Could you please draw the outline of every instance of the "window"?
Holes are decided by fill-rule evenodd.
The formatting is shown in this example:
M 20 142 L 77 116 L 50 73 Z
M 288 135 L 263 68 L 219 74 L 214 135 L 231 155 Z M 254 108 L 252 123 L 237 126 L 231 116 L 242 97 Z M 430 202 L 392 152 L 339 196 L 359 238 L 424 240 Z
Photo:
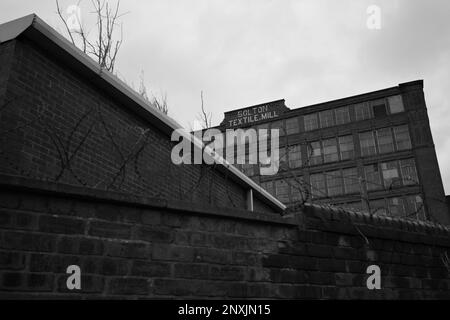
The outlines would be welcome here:
M 354 149 L 353 138 L 352 134 L 347 136 L 343 136 L 339 137 L 339 144 L 341 160 L 345 160 L 352 159 L 354 156 Z
M 359 135 L 361 150 L 361 156 L 368 156 L 376 154 L 376 150 L 374 138 L 372 130 L 368 132 L 360 133 Z
M 408 127 L 407 125 L 404 125 L 400 126 L 394 127 L 394 133 L 396 142 L 396 146 L 398 151 L 411 149 L 411 142 Z
M 286 119 L 286 133 L 287 135 L 299 133 L 299 127 L 298 118 L 288 118 L 290 119 Z
M 396 197 L 388 199 L 388 204 L 390 216 L 397 217 L 403 217 L 405 214 L 405 210 L 403 202 L 403 199 L 398 197 Z
M 401 160 L 400 163 L 400 168 L 402 177 L 403 185 L 413 185 L 418 184 L 418 180 L 416 168 L 414 159 L 408 159 L 406 160 Z
M 248 144 L 248 163 L 250 164 L 254 164 L 254 165 L 258 164 L 258 154 L 257 141 L 255 142 L 250 143 L 252 144 Z
M 289 167 L 292 168 L 302 167 L 301 156 L 301 145 L 293 145 L 288 148 L 289 152 Z
M 334 162 L 339 160 L 338 154 L 337 143 L 336 138 L 330 138 L 332 139 L 327 139 L 322 141 L 323 145 L 324 163 L 330 162 Z
M 367 191 L 378 190 L 382 188 L 380 176 L 377 163 L 372 165 L 369 165 L 364 167 L 365 181 L 367 187 Z
M 270 144 L 269 138 L 270 136 L 270 125 L 269 123 L 265 123 L 257 126 L 258 141 L 265 140 L 267 140 L 267 146 L 271 145 Z M 261 131 L 259 130 L 265 130 L 264 133 Z M 263 141 L 262 143 L 264 143 Z M 261 144 L 260 142 L 259 144 Z
M 385 101 L 383 98 L 382 100 L 378 100 L 374 101 L 371 102 L 372 107 L 374 116 L 376 118 L 385 117 L 387 114 L 386 108 Z
M 305 185 L 302 177 L 295 177 L 297 178 L 292 178 L 288 179 L 288 183 L 290 187 L 291 200 L 294 201 L 302 201 L 306 200 Z
M 422 197 L 419 195 L 408 196 L 404 198 L 405 208 L 405 216 L 408 218 L 422 219 L 425 220 L 425 214 L 423 202 Z
M 369 106 L 367 103 L 361 103 L 354 106 L 355 110 L 355 116 L 357 121 L 364 120 L 372 118 L 372 117 Z
M 246 163 L 242 165 L 242 171 L 245 175 L 250 176 L 256 175 L 255 174 L 255 165 Z
M 276 180 L 275 183 L 275 190 L 276 196 L 280 201 L 284 203 L 288 203 L 289 201 L 289 186 L 286 181 L 282 180 Z
M 343 177 L 345 193 L 348 194 L 355 193 L 359 193 L 360 191 L 360 185 L 359 178 L 357 170 L 357 168 L 346 168 L 348 169 L 343 169 L 342 174 L 343 172 Z
M 236 146 L 232 148 L 236 149 L 235 150 L 235 164 L 244 164 L 246 161 L 246 153 L 248 150 L 249 144 L 247 139 L 243 139 L 243 137 L 238 137 L 234 140 L 236 140 Z M 244 151 L 239 151 L 239 150 L 243 150 Z
M 320 141 L 314 141 L 316 142 L 311 142 L 308 146 L 308 152 L 309 164 L 312 165 L 322 164 L 322 156 L 321 145 Z
M 335 110 L 328 110 L 320 112 L 319 111 L 320 123 L 321 128 L 324 128 L 334 126 L 334 122 L 333 111 Z
M 327 179 L 328 196 L 332 197 L 335 196 L 343 194 L 343 184 L 341 172 L 338 169 L 337 171 L 333 171 L 329 172 L 326 173 Z
M 288 159 L 287 160 L 288 155 L 286 151 L 286 147 L 280 147 L 279 150 L 279 168 L 281 172 L 281 170 L 285 170 L 287 169 Z
M 384 185 L 386 189 L 390 189 L 396 186 L 398 186 L 399 179 L 400 177 L 397 165 L 397 161 L 390 161 L 392 162 L 381 163 L 381 167 L 383 180 Z
M 281 120 L 273 122 L 272 121 L 271 128 L 272 129 L 278 129 L 279 131 L 279 135 L 280 137 L 285 135 L 286 133 L 284 125 L 284 122 Z
M 310 179 L 311 193 L 314 198 L 326 197 L 327 193 L 326 192 L 324 175 L 321 173 L 317 174 L 311 174 Z
M 381 129 L 377 130 L 378 148 L 379 153 L 389 153 L 394 151 L 394 144 L 392 135 L 391 128 L 383 128 L 385 129 Z
M 404 111 L 404 107 L 401 95 L 395 95 L 397 96 L 392 96 L 388 98 L 389 107 L 391 115 L 392 114 L 398 113 Z
M 342 107 L 335 110 L 336 121 L 336 125 L 338 125 L 345 124 L 350 122 L 349 108 L 346 106 L 347 107 Z
M 314 130 L 319 128 L 318 123 L 317 114 L 312 114 L 308 115 L 305 115 L 304 117 L 304 121 L 305 131 L 309 131 Z
M 416 209 L 417 213 L 418 213 L 417 218 L 421 220 L 426 220 L 425 211 L 425 209 L 422 197 L 420 195 L 416 195 L 415 198 L 416 205 Z
M 387 213 L 387 208 L 385 199 L 380 199 L 376 200 L 372 200 L 368 203 L 370 203 L 370 213 L 378 215 L 386 215 Z

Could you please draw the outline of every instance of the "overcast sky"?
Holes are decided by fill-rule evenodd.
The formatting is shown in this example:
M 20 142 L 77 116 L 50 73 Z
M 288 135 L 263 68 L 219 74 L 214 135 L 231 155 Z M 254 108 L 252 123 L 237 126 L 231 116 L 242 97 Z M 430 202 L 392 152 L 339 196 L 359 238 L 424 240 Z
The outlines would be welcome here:
M 446 193 L 450 193 L 450 151 L 449 126 L 450 118 L 450 0 L 372 0 L 291 0 L 203 0 L 157 0 L 146 1 L 121 0 L 121 10 L 129 13 L 122 18 L 124 41 L 116 66 L 121 78 L 138 88 L 140 73 L 144 71 L 146 86 L 155 94 L 166 93 L 169 105 L 169 115 L 186 127 L 191 126 L 200 109 L 200 91 L 203 90 L 205 104 L 213 116 L 213 124 L 219 124 L 227 110 L 284 98 L 288 107 L 295 108 L 393 86 L 410 80 L 423 79 L 430 122 Z M 63 27 L 55 12 L 56 8 L 53 0 L 28 1 L 20 0 L 1 0 L 0 5 L 0 23 L 34 12 L 62 33 Z M 367 29 L 367 7 L 373 4 L 381 8 L 381 30 Z M 90 0 L 85 0 L 80 3 L 82 22 L 88 26 L 92 24 Z M 59 0 L 63 11 L 79 0 Z

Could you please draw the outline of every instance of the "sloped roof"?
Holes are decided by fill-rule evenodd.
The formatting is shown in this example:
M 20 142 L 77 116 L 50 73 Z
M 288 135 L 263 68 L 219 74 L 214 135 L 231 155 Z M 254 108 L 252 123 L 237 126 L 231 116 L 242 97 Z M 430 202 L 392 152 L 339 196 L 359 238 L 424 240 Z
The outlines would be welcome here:
M 92 59 L 65 38 L 41 19 L 35 14 L 31 14 L 0 25 L 0 43 L 2 43 L 22 37 L 29 39 L 36 45 L 42 48 L 47 52 L 54 55 L 68 67 L 88 78 L 93 84 L 99 87 L 110 95 L 124 106 L 148 121 L 170 137 L 173 131 L 182 128 L 175 120 L 151 106 L 134 90 L 127 85 L 113 74 L 103 69 Z M 228 172 L 231 178 L 245 188 L 253 190 L 254 196 L 265 203 L 278 212 L 285 210 L 287 207 L 235 167 L 219 156 L 215 157 L 221 164 L 217 168 Z M 190 139 L 194 145 L 201 148 L 203 145 L 202 141 L 192 136 L 186 131 L 184 137 Z

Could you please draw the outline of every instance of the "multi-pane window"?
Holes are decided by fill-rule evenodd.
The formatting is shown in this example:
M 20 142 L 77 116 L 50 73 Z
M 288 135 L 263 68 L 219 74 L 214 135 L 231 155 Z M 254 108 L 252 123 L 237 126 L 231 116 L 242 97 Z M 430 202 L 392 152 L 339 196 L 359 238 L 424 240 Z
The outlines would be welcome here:
M 369 191 L 381 189 L 382 187 L 380 176 L 380 173 L 378 169 L 378 165 L 377 164 L 373 164 L 373 165 L 364 166 L 365 182 L 366 182 L 367 190 Z
M 378 215 L 386 215 L 387 213 L 387 207 L 385 199 L 380 199 L 376 200 L 372 200 L 369 202 L 370 206 L 370 213 Z
M 301 155 L 301 145 L 299 144 L 297 145 L 293 145 L 287 148 L 289 153 L 288 155 L 289 161 L 289 167 L 292 168 L 296 168 L 302 166 Z
M 343 107 L 335 109 L 336 123 L 336 125 L 339 125 L 349 123 L 350 121 L 349 109 L 347 105 L 346 107 Z
M 389 162 L 381 163 L 381 166 L 383 181 L 385 188 L 388 189 L 392 188 L 396 186 L 399 180 L 399 173 L 397 165 L 397 161 L 391 161 Z
M 403 185 L 411 185 L 418 184 L 418 180 L 416 168 L 414 159 L 408 159 L 406 160 L 401 160 L 399 161 L 401 173 L 402 177 Z
M 250 143 L 249 145 L 249 140 L 243 137 L 238 137 L 236 140 L 236 161 L 235 163 L 241 164 L 248 163 L 248 162 L 247 156 L 249 152 Z
M 348 136 L 343 136 L 339 137 L 339 144 L 341 160 L 345 160 L 352 159 L 354 156 L 354 149 L 353 136 L 351 135 L 346 135 Z
M 312 165 L 322 164 L 322 154 L 321 145 L 320 141 L 313 141 L 315 142 L 311 142 L 308 146 L 309 164 Z
M 255 169 L 256 165 L 246 163 L 242 165 L 242 169 L 241 169 L 244 174 L 248 176 L 252 176 L 255 175 Z
M 379 99 L 381 100 L 376 100 L 371 102 L 372 107 L 373 111 L 374 117 L 377 118 L 383 117 L 387 115 L 387 113 L 385 101 L 384 99 Z
M 334 123 L 333 111 L 335 110 L 324 110 L 326 111 L 319 112 L 320 124 L 321 128 L 324 128 L 334 126 L 335 122 Z
M 348 168 L 343 170 L 342 172 L 344 184 L 344 189 L 346 194 L 356 193 L 360 192 L 360 185 L 359 178 L 357 170 L 357 168 Z
M 302 177 L 295 177 L 297 178 L 292 178 L 288 179 L 288 183 L 290 186 L 291 201 L 302 201 L 306 200 L 307 194 L 306 196 L 305 189 L 305 185 Z
M 287 148 L 285 147 L 280 147 L 279 150 L 279 169 L 281 170 L 285 170 L 287 169 L 288 159 L 288 155 L 286 151 Z
M 325 182 L 325 178 L 323 174 L 321 173 L 317 173 L 319 174 L 311 174 L 310 179 L 311 193 L 314 198 L 326 197 L 327 193 L 326 192 Z
M 338 154 L 337 143 L 336 138 L 332 138 L 330 139 L 326 139 L 322 141 L 323 145 L 323 149 L 324 161 L 325 163 L 330 162 L 334 162 L 339 160 Z
M 318 129 L 319 125 L 318 126 L 318 121 L 317 114 L 315 113 L 313 114 L 305 115 L 304 117 L 304 121 L 305 131 L 309 131 L 313 130 Z
M 375 142 L 372 130 L 368 132 L 360 133 L 359 135 L 361 150 L 361 154 L 363 157 L 366 156 L 374 155 L 376 152 Z
M 354 106 L 355 112 L 355 116 L 357 121 L 364 120 L 372 118 L 372 116 L 370 108 L 368 104 L 366 103 L 359 103 L 361 104 L 357 104 Z
M 242 146 L 242 142 L 236 137 L 234 140 L 227 137 L 226 145 L 227 145 L 226 151 L 227 155 L 227 160 L 231 161 L 235 161 L 233 162 L 236 166 L 238 164 L 242 164 L 244 159 L 243 158 L 245 154 L 245 152 L 243 153 L 239 153 L 239 158 L 238 156 L 238 152 Z
M 392 96 L 388 98 L 389 107 L 391 115 L 392 114 L 398 113 L 404 111 L 404 107 L 401 95 L 395 95 L 397 96 Z
M 404 198 L 405 208 L 405 216 L 408 218 L 425 219 L 424 208 L 422 197 L 419 195 L 408 196 Z
M 265 124 L 261 124 L 256 127 L 258 136 L 258 141 L 257 143 L 259 152 L 264 149 L 266 152 L 270 150 L 271 146 L 270 139 L 270 124 L 268 123 L 263 123 Z
M 298 118 L 294 117 L 296 118 L 292 118 L 286 119 L 286 133 L 287 135 L 299 133 L 299 127 Z
M 408 125 L 404 125 L 400 126 L 394 127 L 394 133 L 395 137 L 396 145 L 398 151 L 411 149 L 411 142 L 409 132 Z
M 249 143 L 247 144 L 248 150 L 247 149 L 248 155 L 248 161 L 246 161 L 250 164 L 254 164 L 255 166 L 258 162 L 258 147 L 257 149 L 258 144 L 257 141 L 252 141 L 252 143 Z
M 270 125 L 269 123 L 265 123 L 257 126 L 258 140 L 266 139 L 268 140 L 270 136 Z M 270 141 L 266 144 L 269 146 L 270 145 Z M 265 131 L 260 131 L 260 130 L 264 130 Z
M 285 203 L 289 202 L 289 187 L 288 183 L 284 180 L 276 180 L 275 183 L 275 194 L 278 199 L 282 202 Z
M 342 176 L 340 170 L 336 171 L 326 172 L 327 182 L 328 196 L 332 197 L 335 196 L 343 194 L 343 187 Z
M 405 214 L 405 209 L 403 201 L 403 199 L 398 197 L 396 197 L 387 199 L 388 201 L 389 211 L 391 216 L 396 217 L 403 217 Z
M 394 151 L 394 145 L 391 128 L 384 128 L 376 131 L 377 133 L 378 147 L 379 153 L 389 153 Z
M 285 129 L 284 123 L 283 120 L 279 120 L 271 123 L 271 129 L 278 129 L 279 131 L 279 136 L 284 136 L 286 134 Z

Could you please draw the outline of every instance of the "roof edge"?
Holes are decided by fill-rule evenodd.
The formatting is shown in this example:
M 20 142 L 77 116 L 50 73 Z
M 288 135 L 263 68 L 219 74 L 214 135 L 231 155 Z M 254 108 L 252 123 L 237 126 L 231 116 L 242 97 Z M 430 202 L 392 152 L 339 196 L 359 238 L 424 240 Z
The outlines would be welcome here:
M 33 24 L 34 21 L 37 16 L 33 13 L 23 17 L 0 24 L 0 43 L 6 42 L 14 39 L 17 37 Z
M 140 114 L 145 113 L 147 120 L 155 120 L 159 126 L 165 128 L 164 132 L 170 135 L 171 131 L 184 128 L 179 123 L 170 117 L 151 106 L 134 90 L 112 73 L 102 68 L 93 60 L 48 24 L 33 13 L 29 15 L 10 21 L 0 25 L 0 43 L 15 39 L 20 36 L 24 36 L 31 40 L 39 46 L 45 47 L 44 40 L 56 47 L 85 68 L 87 72 L 91 73 L 89 76 L 96 79 L 102 85 L 106 85 L 112 93 L 116 92 L 122 95 L 129 103 L 126 107 L 136 113 Z M 286 210 L 286 206 L 277 199 L 271 195 L 252 180 L 224 159 L 222 159 L 222 165 L 224 169 L 230 171 L 236 178 L 240 184 L 256 191 L 256 196 L 261 200 L 266 203 L 278 212 Z M 182 134 L 194 144 L 203 148 L 204 145 L 202 141 L 188 134 Z M 40 36 L 42 41 L 37 41 L 36 37 L 37 33 Z

